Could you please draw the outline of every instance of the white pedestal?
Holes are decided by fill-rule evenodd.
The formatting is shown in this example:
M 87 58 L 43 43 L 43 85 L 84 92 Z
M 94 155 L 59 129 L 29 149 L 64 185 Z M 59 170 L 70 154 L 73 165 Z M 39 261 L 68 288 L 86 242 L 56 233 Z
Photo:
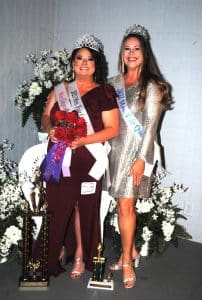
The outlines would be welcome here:
M 114 282 L 113 280 L 109 280 L 105 279 L 104 280 L 100 282 L 98 281 L 93 281 L 91 278 L 88 283 L 87 288 L 97 289 L 108 290 L 113 290 L 114 288 Z

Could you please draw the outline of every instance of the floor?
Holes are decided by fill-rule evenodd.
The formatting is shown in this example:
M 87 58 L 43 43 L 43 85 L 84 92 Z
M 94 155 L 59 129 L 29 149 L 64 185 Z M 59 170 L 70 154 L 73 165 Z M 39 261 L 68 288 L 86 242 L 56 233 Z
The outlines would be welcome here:
M 137 279 L 136 286 L 132 289 L 124 289 L 120 271 L 113 272 L 114 287 L 113 291 L 107 290 L 89 289 L 87 286 L 91 273 L 87 272 L 78 280 L 74 280 L 70 279 L 69 274 L 72 265 L 66 265 L 67 273 L 62 274 L 57 278 L 50 278 L 50 284 L 48 288 L 19 288 L 18 285 L 19 276 L 21 275 L 21 266 L 14 262 L 0 264 L 0 296 L 2 300 L 13 299 L 17 300 L 20 299 L 49 300 L 56 299 L 61 300 L 65 299 L 100 300 L 124 299 L 127 300 L 131 299 L 152 300 L 202 300 L 202 244 L 197 243 L 185 240 L 180 240 L 178 249 L 171 246 L 161 257 L 153 257 L 149 259 L 142 258 L 139 268 L 136 271 Z M 108 238 L 105 242 L 105 255 L 108 259 L 105 270 L 105 278 L 108 274 L 107 265 L 114 260 L 114 250 L 111 246 L 111 242 Z

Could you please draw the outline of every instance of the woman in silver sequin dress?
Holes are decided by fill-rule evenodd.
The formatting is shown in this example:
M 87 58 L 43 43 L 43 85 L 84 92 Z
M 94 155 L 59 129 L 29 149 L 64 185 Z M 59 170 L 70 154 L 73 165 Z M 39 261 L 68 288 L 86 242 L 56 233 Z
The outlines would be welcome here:
M 111 182 L 110 193 L 118 202 L 118 222 L 120 231 L 122 246 L 122 254 L 118 262 L 110 266 L 110 269 L 115 270 L 123 269 L 123 282 L 125 288 L 130 288 L 134 286 L 136 279 L 133 266 L 134 260 L 138 258 L 138 254 L 134 244 L 134 239 L 136 224 L 135 202 L 137 198 L 145 198 L 149 196 L 151 184 L 152 172 L 157 158 L 156 153 L 157 147 L 155 142 L 157 129 L 163 110 L 168 109 L 172 103 L 169 84 L 165 80 L 160 72 L 151 49 L 148 32 L 145 28 L 139 25 L 133 25 L 125 33 L 121 46 L 119 58 L 119 68 L 120 74 L 114 78 L 110 79 L 110 83 L 115 87 L 118 95 L 118 102 L 120 110 L 120 129 L 119 136 L 113 139 L 111 143 L 112 148 L 110 156 L 110 168 Z M 139 128 L 138 132 L 135 128 Z

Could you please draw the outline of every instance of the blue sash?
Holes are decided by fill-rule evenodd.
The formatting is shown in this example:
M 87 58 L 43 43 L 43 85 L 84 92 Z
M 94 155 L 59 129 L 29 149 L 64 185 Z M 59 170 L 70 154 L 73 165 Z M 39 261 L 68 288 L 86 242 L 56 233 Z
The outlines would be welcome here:
M 143 131 L 142 126 L 135 116 L 134 115 L 130 110 L 127 105 L 126 96 L 123 78 L 124 77 L 120 76 L 118 81 L 117 79 L 114 85 L 116 92 L 118 96 L 117 101 L 119 108 L 126 123 L 132 130 L 135 135 L 138 139 L 142 139 L 143 135 Z
M 119 107 L 122 115 L 127 125 L 132 129 L 135 136 L 140 140 L 143 138 L 143 134 L 144 134 L 142 126 L 135 116 L 134 115 L 130 110 L 127 105 L 126 96 L 123 77 L 120 75 L 113 84 L 118 96 L 117 101 Z M 144 175 L 149 176 L 150 176 L 152 172 L 156 162 L 157 161 L 161 162 L 160 152 L 160 148 L 156 141 L 154 141 L 154 162 L 151 164 L 146 161 L 145 162 L 145 166 Z

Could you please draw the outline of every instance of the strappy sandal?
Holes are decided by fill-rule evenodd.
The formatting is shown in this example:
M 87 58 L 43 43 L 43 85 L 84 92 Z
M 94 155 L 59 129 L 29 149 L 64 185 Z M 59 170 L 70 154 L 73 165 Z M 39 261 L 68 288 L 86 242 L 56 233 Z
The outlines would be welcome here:
M 122 270 L 122 262 L 121 264 L 122 258 L 120 258 L 117 263 L 112 263 L 114 264 L 109 265 L 109 269 L 113 271 Z M 132 263 L 134 267 L 134 268 L 138 268 L 140 263 L 140 255 L 136 256 L 134 259 L 133 257 Z
M 134 286 L 136 282 L 136 276 L 133 269 L 133 264 L 131 263 L 126 263 L 128 264 L 123 264 L 122 266 L 123 270 L 124 268 L 128 268 L 128 267 L 132 268 L 133 274 L 133 276 L 124 278 L 123 276 L 123 283 L 125 288 L 130 288 L 134 287 Z
M 82 257 L 78 257 L 74 259 L 74 261 L 72 269 L 70 276 L 73 279 L 79 279 L 84 272 L 85 270 L 85 263 L 83 261 Z

